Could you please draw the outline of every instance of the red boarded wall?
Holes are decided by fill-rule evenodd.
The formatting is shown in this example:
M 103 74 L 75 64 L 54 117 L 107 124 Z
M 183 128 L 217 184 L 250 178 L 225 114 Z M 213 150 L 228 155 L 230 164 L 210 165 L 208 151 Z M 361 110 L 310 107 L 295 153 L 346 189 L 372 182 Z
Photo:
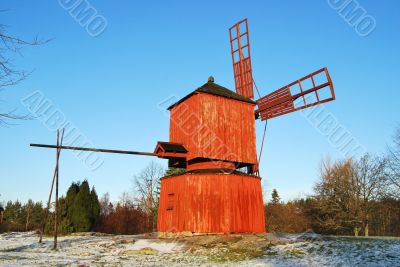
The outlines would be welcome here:
M 161 179 L 161 190 L 158 217 L 158 232 L 184 232 L 207 233 L 243 233 L 248 232 L 257 233 L 261 233 L 265 232 L 265 223 L 261 184 L 260 179 L 254 176 L 231 174 L 187 174 Z
M 188 152 L 187 161 L 198 157 L 232 161 L 253 164 L 257 164 L 255 127 L 254 104 L 244 102 L 224 97 L 203 93 L 197 93 L 171 109 L 170 135 L 170 142 L 174 142 L 182 144 L 187 148 Z

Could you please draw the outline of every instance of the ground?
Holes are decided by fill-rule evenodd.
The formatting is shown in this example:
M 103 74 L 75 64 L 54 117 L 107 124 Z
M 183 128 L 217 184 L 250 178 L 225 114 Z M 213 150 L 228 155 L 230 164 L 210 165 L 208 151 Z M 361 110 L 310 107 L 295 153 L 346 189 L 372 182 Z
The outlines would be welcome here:
M 199 236 L 170 239 L 158 239 L 152 236 L 133 235 L 108 235 L 93 233 L 77 234 L 63 237 L 59 237 L 59 247 L 57 251 L 52 251 L 53 241 L 52 237 L 46 237 L 43 243 L 39 245 L 37 233 L 32 232 L 25 233 L 8 233 L 0 235 L 0 266 L 53 266 L 57 265 L 70 266 L 215 266 L 362 266 L 400 266 L 400 238 L 368 238 L 330 237 L 309 233 L 295 235 L 291 234 L 243 235 L 219 235 Z

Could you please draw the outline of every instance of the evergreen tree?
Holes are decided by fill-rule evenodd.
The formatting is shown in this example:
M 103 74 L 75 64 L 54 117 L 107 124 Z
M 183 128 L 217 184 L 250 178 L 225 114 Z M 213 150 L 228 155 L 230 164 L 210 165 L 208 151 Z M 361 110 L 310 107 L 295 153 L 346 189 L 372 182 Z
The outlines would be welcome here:
M 272 199 L 271 203 L 274 204 L 279 204 L 280 202 L 280 198 L 278 193 L 276 189 L 273 189 L 272 194 Z
M 91 217 L 90 217 L 92 229 L 97 222 L 99 218 L 100 214 L 100 204 L 97 193 L 94 187 L 92 187 L 92 189 L 90 193 L 91 203 L 91 208 L 90 213 Z
M 179 168 L 171 167 L 166 170 L 165 174 L 166 178 L 168 176 L 173 176 L 183 174 L 186 172 L 186 169 L 183 168 Z
M 72 207 L 72 215 L 71 217 L 73 226 L 75 232 L 86 232 L 91 230 L 91 203 L 90 188 L 88 183 L 85 179 L 80 186 L 78 194 L 77 194 Z
M 17 231 L 22 231 L 24 230 L 23 223 L 24 222 L 22 209 L 22 205 L 18 200 L 14 202 L 10 201 L 7 202 L 4 213 L 4 217 L 7 221 L 9 228 L 13 229 Z
M 40 229 L 41 224 L 44 217 L 44 210 L 42 202 L 35 202 L 33 205 L 30 217 L 30 221 L 31 229 L 33 230 Z
M 79 183 L 72 183 L 68 190 L 66 195 L 65 198 L 61 197 L 59 201 L 60 207 L 60 213 L 59 211 L 60 217 L 60 231 L 63 233 L 67 233 L 74 232 L 74 226 L 72 221 L 73 213 L 73 208 L 75 200 L 76 197 L 79 191 Z
M 62 233 L 81 232 L 92 231 L 100 215 L 100 205 L 97 194 L 93 186 L 91 191 L 87 179 L 81 183 L 72 183 L 67 192 L 66 197 L 61 197 L 59 201 L 60 205 L 60 230 Z

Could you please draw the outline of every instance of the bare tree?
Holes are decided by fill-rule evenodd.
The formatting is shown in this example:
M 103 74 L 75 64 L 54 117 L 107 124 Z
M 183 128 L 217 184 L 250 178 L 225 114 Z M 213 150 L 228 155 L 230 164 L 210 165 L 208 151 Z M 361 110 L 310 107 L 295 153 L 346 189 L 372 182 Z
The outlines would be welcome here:
M 149 229 L 154 230 L 157 216 L 158 204 L 159 200 L 160 180 L 164 175 L 165 171 L 163 167 L 155 162 L 151 162 L 150 164 L 137 175 L 135 175 L 133 180 L 134 186 L 133 190 L 135 194 L 136 198 L 135 199 L 142 209 L 144 211 L 146 211 L 148 218 L 147 224 Z
M 119 202 L 121 206 L 126 207 L 132 207 L 134 202 L 132 196 L 127 192 L 123 192 L 121 196 L 119 198 Z
M 320 181 L 314 186 L 316 211 L 314 220 L 317 227 L 322 231 L 328 233 L 346 233 L 353 230 L 355 235 L 358 235 L 360 223 L 359 218 L 359 206 L 357 200 L 357 192 L 353 177 L 354 177 L 354 162 L 350 159 L 332 163 L 330 159 L 328 158 L 321 162 L 320 177 Z
M 112 211 L 113 210 L 113 206 L 110 200 L 109 193 L 107 192 L 101 197 L 99 201 L 100 203 L 100 215 L 104 217 L 108 216 Z
M 321 165 L 321 179 L 316 185 L 314 189 L 316 193 L 316 200 L 318 211 L 321 216 L 316 218 L 319 224 L 321 229 L 331 229 L 335 232 L 346 232 L 346 229 L 353 229 L 354 235 L 358 236 L 359 233 L 363 227 L 365 237 L 369 235 L 369 227 L 371 215 L 375 203 L 384 197 L 388 186 L 385 171 L 387 163 L 387 159 L 380 157 L 374 157 L 367 154 L 357 160 L 351 159 L 332 163 L 328 160 L 323 161 Z
M 364 228 L 364 235 L 367 236 L 369 235 L 369 223 L 371 214 L 373 207 L 373 201 L 379 200 L 384 194 L 387 185 L 386 181 L 385 170 L 387 162 L 385 158 L 376 157 L 366 154 L 357 161 L 355 165 L 355 173 L 354 177 L 355 181 L 355 185 L 354 189 L 357 194 L 357 200 L 360 201 L 361 214 Z
M 25 40 L 21 38 L 8 34 L 6 30 L 7 28 L 4 24 L 0 24 L 0 91 L 8 87 L 14 86 L 23 80 L 28 77 L 31 72 L 27 72 L 23 70 L 17 68 L 13 63 L 16 56 L 21 56 L 21 48 L 28 46 L 35 46 L 43 44 L 48 42 L 50 40 L 39 40 L 37 37 L 32 40 Z M 19 115 L 15 113 L 15 109 L 10 111 L 0 111 L 0 126 L 7 125 L 9 120 L 24 119 L 29 119 L 30 117 L 26 115 Z
M 392 145 L 389 147 L 388 168 L 388 177 L 391 183 L 391 185 L 393 189 L 391 193 L 393 197 L 394 197 L 398 199 L 400 198 L 400 125 L 398 125 L 394 136 Z

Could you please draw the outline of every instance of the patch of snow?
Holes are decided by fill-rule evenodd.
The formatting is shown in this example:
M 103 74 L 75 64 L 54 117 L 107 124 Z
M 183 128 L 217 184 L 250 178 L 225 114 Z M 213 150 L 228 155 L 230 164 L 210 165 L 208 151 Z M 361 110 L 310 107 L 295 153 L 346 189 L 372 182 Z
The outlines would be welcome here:
M 150 248 L 162 253 L 173 253 L 178 252 L 183 250 L 184 245 L 173 242 L 159 242 L 158 240 L 148 239 L 140 239 L 142 240 L 137 240 L 134 244 L 126 246 L 125 249 L 130 250 L 140 250 L 146 248 Z

